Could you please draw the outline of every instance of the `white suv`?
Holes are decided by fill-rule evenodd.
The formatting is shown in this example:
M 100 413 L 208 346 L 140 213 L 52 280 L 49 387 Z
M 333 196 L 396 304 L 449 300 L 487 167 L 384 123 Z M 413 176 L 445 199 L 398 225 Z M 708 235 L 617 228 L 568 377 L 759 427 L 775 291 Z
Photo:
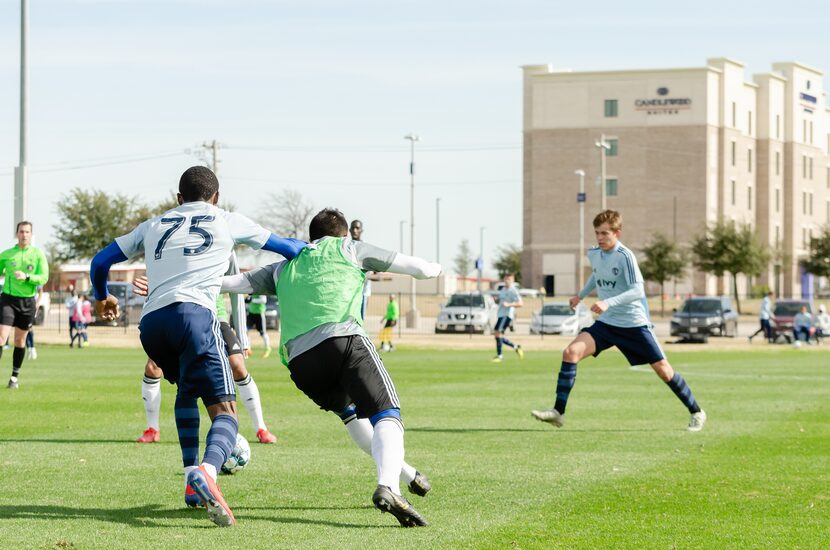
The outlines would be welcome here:
M 490 295 L 477 293 L 457 293 L 452 295 L 447 303 L 442 306 L 435 325 L 435 333 L 466 333 L 473 332 L 483 334 L 491 329 L 495 322 L 497 307 Z

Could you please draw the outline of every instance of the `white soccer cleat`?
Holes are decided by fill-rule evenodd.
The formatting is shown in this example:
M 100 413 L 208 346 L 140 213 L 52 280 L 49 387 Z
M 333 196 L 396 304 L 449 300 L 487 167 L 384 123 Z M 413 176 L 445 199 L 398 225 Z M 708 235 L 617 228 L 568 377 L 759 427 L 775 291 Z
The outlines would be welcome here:
M 687 430 L 691 432 L 698 432 L 702 430 L 707 419 L 706 412 L 702 410 L 692 414 L 688 425 Z
M 551 409 L 539 410 L 532 410 L 531 415 L 539 421 L 550 423 L 556 427 L 562 427 L 564 424 L 564 415 L 552 407 Z

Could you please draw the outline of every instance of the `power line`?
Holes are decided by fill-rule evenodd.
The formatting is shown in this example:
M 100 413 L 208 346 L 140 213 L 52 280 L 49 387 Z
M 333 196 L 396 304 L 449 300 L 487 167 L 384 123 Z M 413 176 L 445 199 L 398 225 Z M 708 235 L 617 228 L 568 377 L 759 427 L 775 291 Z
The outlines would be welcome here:
M 143 155 L 103 157 L 96 159 L 91 159 L 75 161 L 65 161 L 45 164 L 33 167 L 28 171 L 42 173 L 78 170 L 106 166 L 134 163 L 189 154 L 186 150 L 180 150 L 161 153 Z M 12 172 L 4 170 L 0 172 L 4 175 Z
M 402 182 L 372 182 L 360 181 L 356 182 L 340 181 L 318 181 L 276 180 L 264 178 L 240 177 L 226 175 L 221 180 L 226 181 L 253 182 L 275 185 L 310 186 L 324 186 L 328 185 L 348 187 L 356 186 L 373 187 L 406 187 L 410 184 Z M 466 181 L 444 182 L 424 182 L 418 183 L 418 186 L 444 186 L 467 185 L 505 185 L 522 183 L 518 180 L 490 180 L 488 181 Z
M 351 147 L 339 145 L 335 146 L 300 146 L 278 145 L 226 145 L 227 149 L 250 151 L 297 153 L 365 153 L 369 154 L 380 153 L 405 153 L 409 151 L 406 147 L 392 146 L 357 146 Z M 521 145 L 511 144 L 472 144 L 468 145 L 436 145 L 419 147 L 418 152 L 469 152 L 507 150 L 521 150 Z

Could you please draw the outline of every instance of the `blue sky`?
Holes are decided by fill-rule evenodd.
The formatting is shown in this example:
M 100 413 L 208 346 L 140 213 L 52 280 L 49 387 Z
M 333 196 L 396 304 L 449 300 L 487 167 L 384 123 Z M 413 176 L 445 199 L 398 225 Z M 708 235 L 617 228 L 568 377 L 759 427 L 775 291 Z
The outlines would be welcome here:
M 30 213 L 40 245 L 51 239 L 56 218 L 54 203 L 68 188 L 82 186 L 132 194 L 152 201 L 174 188 L 181 172 L 199 158 L 185 152 L 212 138 L 222 143 L 220 172 L 223 194 L 242 211 L 254 217 L 265 195 L 288 189 L 300 190 L 316 207 L 338 206 L 349 216 L 364 219 L 367 241 L 397 250 L 400 220 L 409 219 L 408 144 L 402 137 L 412 130 L 423 138 L 417 147 L 416 254 L 435 259 L 435 198 L 441 197 L 441 261 L 447 265 L 464 237 L 478 251 L 479 227 L 485 226 L 485 257 L 489 260 L 496 245 L 521 242 L 521 65 L 541 63 L 577 70 L 702 66 L 708 57 L 728 56 L 747 63 L 747 75 L 769 71 L 773 61 L 797 60 L 830 71 L 829 7 L 817 2 L 676 2 L 414 1 L 30 0 Z M 18 159 L 19 1 L 0 0 L 0 198 L 1 244 L 12 243 L 12 170 Z

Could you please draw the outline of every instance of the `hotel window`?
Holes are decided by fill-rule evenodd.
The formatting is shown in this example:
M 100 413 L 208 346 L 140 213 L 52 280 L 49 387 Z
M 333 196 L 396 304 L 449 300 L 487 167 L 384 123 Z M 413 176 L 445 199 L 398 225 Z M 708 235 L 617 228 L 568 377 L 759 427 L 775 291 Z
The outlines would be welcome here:
M 780 139 L 780 115 L 776 115 L 776 139 Z M 828 135 L 828 149 L 830 152 L 830 135 Z
M 807 121 L 803 119 L 803 127 L 802 125 L 803 133 L 803 138 L 802 142 L 806 144 L 807 142 Z
M 807 159 L 806 155 L 802 155 L 802 178 L 806 178 L 807 176 Z
M 605 117 L 618 117 L 618 100 L 614 99 L 606 99 L 604 103 L 604 107 Z
M 752 188 L 750 185 L 747 189 L 747 199 L 748 201 L 747 206 L 748 210 L 752 210 Z
M 810 121 L 809 124 L 809 143 L 812 144 L 813 144 L 813 135 L 814 137 L 813 128 L 813 121 Z
M 752 171 L 753 154 L 752 149 L 748 149 L 748 163 L 747 167 L 749 172 L 751 173 Z
M 776 247 L 778 247 L 780 242 L 780 226 L 776 225 L 775 230 L 775 241 Z
M 606 153 L 606 156 L 618 156 L 618 139 L 614 138 L 612 139 L 606 139 L 606 141 L 609 146 Z
M 830 167 L 827 167 L 826 170 L 826 185 L 830 190 Z
M 734 166 L 736 165 L 736 142 L 732 140 L 731 145 L 731 165 Z
M 813 160 L 814 160 L 811 156 L 808 161 L 808 166 L 809 170 L 808 171 L 809 175 L 809 179 L 812 180 L 813 178 Z
M 806 215 L 807 213 L 807 194 L 806 192 L 802 192 L 802 213 Z
M 734 206 L 736 203 L 736 182 L 733 178 L 731 181 L 731 204 Z
M 808 201 L 809 209 L 809 215 L 813 215 L 813 192 L 809 193 Z
M 807 248 L 807 232 L 806 228 L 802 227 L 802 248 Z
M 748 135 L 752 136 L 752 111 L 749 111 L 748 114 Z
M 736 103 L 732 101 L 731 105 L 732 109 L 732 128 L 736 127 Z
M 775 156 L 775 173 L 776 175 L 780 175 L 780 152 L 776 151 Z
M 606 179 L 606 195 L 610 197 L 618 195 L 618 179 L 614 178 Z
M 780 213 L 780 189 L 776 187 L 775 194 L 775 209 L 776 213 Z

